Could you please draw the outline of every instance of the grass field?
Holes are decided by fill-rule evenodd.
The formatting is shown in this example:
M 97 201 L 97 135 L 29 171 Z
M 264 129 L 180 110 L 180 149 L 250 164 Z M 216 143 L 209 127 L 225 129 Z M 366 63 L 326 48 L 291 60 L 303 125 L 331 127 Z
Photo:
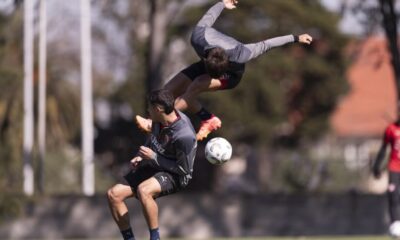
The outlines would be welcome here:
M 389 240 L 393 239 L 388 236 L 355 236 L 353 237 L 269 237 L 261 238 L 263 237 L 257 238 L 223 238 L 203 239 L 206 240 Z M 182 239 L 167 239 L 170 240 L 184 240 Z
M 203 240 L 389 240 L 393 239 L 388 236 L 364 236 L 344 237 L 340 236 L 336 237 L 326 237 L 320 236 L 322 237 L 315 236 L 317 237 L 311 237 L 302 236 L 298 237 L 268 237 L 262 238 L 264 237 L 250 238 L 224 238 L 206 239 Z M 182 239 L 166 239 L 169 240 L 184 240 Z
M 326 237 L 322 236 L 321 237 L 317 236 L 310 237 L 304 236 L 300 236 L 298 237 L 259 237 L 237 238 L 223 238 L 203 239 L 193 238 L 191 239 L 204 240 L 390 240 L 394 239 L 388 236 L 351 236 L 353 237 L 339 236 L 335 237 L 335 236 Z M 161 240 L 189 240 L 186 238 L 187 239 L 181 238 L 164 238 Z M 95 239 L 98 240 L 120 240 L 120 238 L 114 238 L 110 239 L 102 238 L 100 239 Z M 74 239 L 70 238 L 65 240 L 95 240 L 93 239 L 88 239 L 90 238 L 82 239 Z M 138 240 L 148 240 L 148 238 L 145 239 L 141 238 L 135 238 Z M 43 240 L 41 239 L 30 239 L 33 240 Z M 7 240 L 5 239 L 0 239 L 3 240 Z
M 389 240 L 393 239 L 388 236 L 364 236 L 344 237 L 310 237 L 303 236 L 299 237 L 276 237 L 256 238 L 224 238 L 212 239 L 215 240 Z
M 316 236 L 310 237 L 302 236 L 298 236 L 300 237 L 269 237 L 237 238 L 224 238 L 202 239 L 197 239 L 200 240 L 390 240 L 394 239 L 388 236 L 354 236 L 350 237 L 342 236 L 335 237 L 335 236 L 326 237 L 322 236 L 320 237 Z M 178 238 L 171 238 L 165 239 L 165 238 L 161 240 L 186 240 L 188 239 Z M 121 240 L 119 239 L 99 239 L 102 240 Z M 89 239 L 72 239 L 75 240 L 91 240 Z M 147 240 L 147 238 L 145 239 L 138 238 L 137 240 Z

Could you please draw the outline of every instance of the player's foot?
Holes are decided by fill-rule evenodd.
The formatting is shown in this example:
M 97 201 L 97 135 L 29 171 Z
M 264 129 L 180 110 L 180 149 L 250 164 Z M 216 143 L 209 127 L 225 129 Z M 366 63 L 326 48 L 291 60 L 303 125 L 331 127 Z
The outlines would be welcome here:
M 139 129 L 147 133 L 150 133 L 151 131 L 152 121 L 151 119 L 147 119 L 142 117 L 138 115 L 136 115 L 136 123 Z
M 196 136 L 197 140 L 200 141 L 207 137 L 211 132 L 216 130 L 221 127 L 222 122 L 221 121 L 219 118 L 214 115 L 212 115 L 212 117 L 210 119 L 202 121 L 200 127 L 200 128 Z

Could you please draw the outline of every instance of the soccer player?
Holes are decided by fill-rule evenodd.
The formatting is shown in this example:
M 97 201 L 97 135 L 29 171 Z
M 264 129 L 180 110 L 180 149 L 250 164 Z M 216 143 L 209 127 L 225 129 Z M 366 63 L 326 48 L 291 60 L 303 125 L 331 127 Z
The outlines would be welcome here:
M 179 73 L 164 86 L 171 91 L 176 99 L 175 107 L 180 110 L 188 110 L 198 116 L 201 120 L 201 124 L 197 136 L 198 141 L 206 138 L 209 133 L 221 127 L 221 120 L 203 107 L 196 98 L 200 93 L 210 91 L 215 91 L 235 88 L 239 83 L 245 71 L 245 63 L 254 58 L 255 58 L 273 48 L 281 46 L 288 43 L 297 42 L 308 44 L 312 43 L 312 38 L 309 34 L 295 35 L 289 35 L 268 39 L 260 42 L 248 44 L 244 44 L 216 30 L 212 26 L 224 8 L 231 9 L 236 8 L 237 0 L 222 0 L 210 8 L 197 24 L 192 33 L 191 40 L 191 44 L 201 60 L 191 65 Z M 145 131 L 150 131 L 151 121 L 136 115 L 136 121 L 139 127 Z
M 156 240 L 160 239 L 158 221 L 158 208 L 155 198 L 161 197 L 181 190 L 187 185 L 192 177 L 193 165 L 197 146 L 196 133 L 188 117 L 181 112 L 174 109 L 174 99 L 172 94 L 167 90 L 158 90 L 150 93 L 148 100 L 149 105 L 148 110 L 153 123 L 151 133 L 145 146 L 141 146 L 139 150 L 138 155 L 131 160 L 132 170 L 125 177 L 126 183 L 117 184 L 108 190 L 107 195 L 110 209 L 113 217 L 120 230 L 122 235 L 125 240 L 134 240 L 135 238 L 130 225 L 128 210 L 124 200 L 135 196 L 141 204 L 145 218 L 149 228 L 150 234 L 150 240 Z
M 386 128 L 382 142 L 382 144 L 377 156 L 372 166 L 372 170 L 373 174 L 376 178 L 380 178 L 384 158 L 385 158 L 387 146 L 390 145 L 391 151 L 390 155 L 390 159 L 387 165 L 389 172 L 389 182 L 387 190 L 387 196 L 388 196 L 390 220 L 392 222 L 400 220 L 399 212 L 400 200 L 400 116 L 397 121 L 391 124 Z

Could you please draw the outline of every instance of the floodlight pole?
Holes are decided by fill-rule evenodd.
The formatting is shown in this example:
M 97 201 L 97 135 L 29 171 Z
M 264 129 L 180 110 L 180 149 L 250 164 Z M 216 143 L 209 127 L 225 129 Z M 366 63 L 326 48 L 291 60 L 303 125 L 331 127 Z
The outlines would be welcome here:
M 46 0 L 40 0 L 40 10 L 39 39 L 39 99 L 38 101 L 39 105 L 38 112 L 39 110 L 38 123 L 38 136 L 39 158 L 39 167 L 38 190 L 43 193 L 44 189 L 44 162 L 46 151 L 46 73 L 47 51 L 46 47 L 47 33 L 47 13 Z
M 93 112 L 92 87 L 91 56 L 91 23 L 90 0 L 81 0 L 81 77 L 81 102 L 82 140 L 82 154 L 83 176 L 82 180 L 83 188 L 83 192 L 86 196 L 90 196 L 94 194 L 94 150 L 93 143 L 94 139 Z
M 33 84 L 33 31 L 34 26 L 33 19 L 33 13 L 34 7 L 33 0 L 25 0 L 24 3 L 24 69 L 24 122 L 23 145 L 23 190 L 26 195 L 31 196 L 34 192 L 34 173 L 32 161 L 32 156 L 34 132 L 34 124 L 33 97 L 34 93 Z

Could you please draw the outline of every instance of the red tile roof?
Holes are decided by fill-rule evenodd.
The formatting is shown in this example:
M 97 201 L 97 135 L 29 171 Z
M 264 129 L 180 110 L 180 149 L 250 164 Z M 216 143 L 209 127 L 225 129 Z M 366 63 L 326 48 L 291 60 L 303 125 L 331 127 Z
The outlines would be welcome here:
M 348 94 L 344 96 L 331 118 L 331 125 L 335 135 L 346 137 L 364 137 L 381 136 L 387 124 L 394 120 L 396 115 L 396 96 L 394 79 L 394 75 L 390 61 L 390 57 L 387 47 L 385 38 L 374 37 L 366 40 L 362 43 L 354 44 L 349 52 L 355 56 L 353 61 L 346 74 L 350 87 Z

